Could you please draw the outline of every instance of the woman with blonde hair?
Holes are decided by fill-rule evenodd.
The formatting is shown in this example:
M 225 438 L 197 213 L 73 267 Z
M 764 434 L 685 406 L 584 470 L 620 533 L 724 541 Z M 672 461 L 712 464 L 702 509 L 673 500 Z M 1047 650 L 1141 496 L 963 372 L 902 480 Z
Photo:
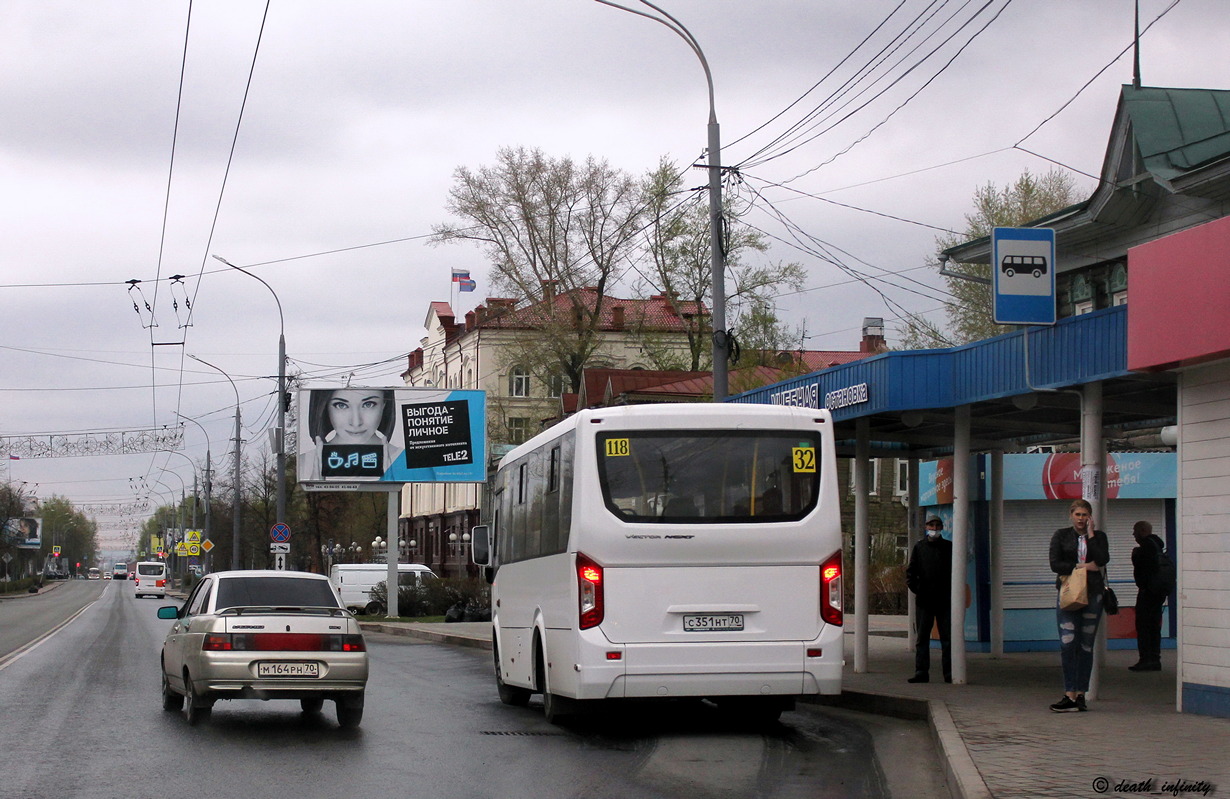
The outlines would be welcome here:
M 1085 697 L 1092 672 L 1094 642 L 1102 612 L 1103 593 L 1105 587 L 1104 568 L 1109 560 L 1109 542 L 1104 532 L 1094 529 L 1090 502 L 1078 498 L 1070 506 L 1071 526 L 1057 530 L 1052 537 L 1049 548 L 1050 568 L 1057 574 L 1056 589 L 1061 587 L 1063 578 L 1080 569 L 1085 570 L 1088 584 L 1088 604 L 1082 609 L 1065 610 L 1056 603 L 1064 684 L 1064 696 L 1049 708 L 1056 712 L 1088 711 Z

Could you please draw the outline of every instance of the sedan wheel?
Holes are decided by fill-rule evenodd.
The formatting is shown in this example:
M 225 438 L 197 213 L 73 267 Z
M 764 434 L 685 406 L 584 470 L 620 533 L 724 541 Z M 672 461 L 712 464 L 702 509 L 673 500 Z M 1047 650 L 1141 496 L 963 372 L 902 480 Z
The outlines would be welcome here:
M 171 689 L 165 671 L 162 674 L 162 706 L 165 711 L 172 711 L 177 712 L 183 709 L 184 697 Z
M 212 701 L 200 697 L 196 692 L 189 674 L 185 672 L 184 678 L 187 689 L 187 720 L 191 727 L 208 720 L 212 712 Z
M 339 699 L 335 701 L 337 721 L 340 727 L 344 729 L 350 729 L 357 728 L 362 721 L 364 705 L 363 697 L 361 696 L 356 699 Z

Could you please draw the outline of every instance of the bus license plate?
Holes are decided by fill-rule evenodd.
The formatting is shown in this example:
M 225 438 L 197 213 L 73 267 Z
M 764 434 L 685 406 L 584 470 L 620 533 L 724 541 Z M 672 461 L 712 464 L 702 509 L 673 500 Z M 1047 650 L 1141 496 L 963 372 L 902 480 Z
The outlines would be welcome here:
M 319 678 L 319 663 L 315 662 L 259 662 L 257 666 L 257 677 L 286 677 Z
M 744 614 L 704 614 L 702 615 L 683 615 L 683 627 L 685 631 L 742 631 L 744 627 Z

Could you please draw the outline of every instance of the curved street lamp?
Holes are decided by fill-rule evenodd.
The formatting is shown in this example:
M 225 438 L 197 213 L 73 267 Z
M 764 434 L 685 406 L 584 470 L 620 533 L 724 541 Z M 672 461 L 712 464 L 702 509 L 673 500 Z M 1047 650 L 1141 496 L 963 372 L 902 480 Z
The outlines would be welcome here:
M 206 440 L 207 447 L 204 471 L 205 513 L 204 535 L 205 539 L 209 539 L 212 532 L 212 481 L 211 458 L 211 441 L 205 428 L 196 420 L 175 412 L 180 419 L 193 423 L 200 429 Z M 207 554 L 207 564 L 210 559 Z M 194 522 L 195 527 L 195 515 Z
M 233 536 L 232 547 L 231 570 L 239 570 L 239 547 L 241 524 L 241 452 L 242 444 L 240 403 L 238 390 L 232 378 L 220 368 L 190 353 L 188 357 L 209 367 L 219 372 L 231 383 L 235 396 L 235 449 L 234 488 L 235 494 L 233 510 Z
M 279 312 L 280 330 L 279 338 L 277 404 L 278 411 L 276 451 L 275 455 L 276 467 L 276 522 L 285 523 L 286 498 L 285 412 L 286 408 L 286 374 L 285 370 L 286 358 L 283 310 L 277 293 L 266 281 L 255 274 L 230 262 L 215 253 L 212 257 L 220 262 L 257 280 L 269 290 L 273 296 Z
M 647 0 L 639 1 L 660 14 L 663 18 L 607 0 L 595 0 L 600 3 L 658 22 L 681 37 L 700 60 L 707 82 L 709 104 L 708 139 L 709 198 L 711 273 L 711 303 L 713 400 L 718 403 L 728 397 L 728 360 L 730 349 L 729 333 L 726 329 L 725 289 L 724 280 L 725 260 L 722 237 L 722 195 L 720 129 L 716 116 L 714 87 L 710 68 L 698 42 L 686 27 L 667 12 Z

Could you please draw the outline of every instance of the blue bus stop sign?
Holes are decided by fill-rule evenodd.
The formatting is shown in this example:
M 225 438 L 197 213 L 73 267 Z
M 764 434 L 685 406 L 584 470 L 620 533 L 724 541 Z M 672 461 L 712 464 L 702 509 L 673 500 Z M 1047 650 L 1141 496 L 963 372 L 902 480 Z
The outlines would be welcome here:
M 992 235 L 992 281 L 994 292 L 993 319 L 998 324 L 1033 325 L 1052 325 L 1056 323 L 1055 282 L 1055 231 L 1048 228 L 994 228 Z

